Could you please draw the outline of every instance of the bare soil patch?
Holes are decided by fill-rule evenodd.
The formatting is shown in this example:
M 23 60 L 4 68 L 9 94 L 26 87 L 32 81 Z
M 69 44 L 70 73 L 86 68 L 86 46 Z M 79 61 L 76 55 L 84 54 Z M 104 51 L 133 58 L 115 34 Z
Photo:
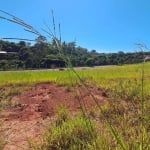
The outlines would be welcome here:
M 3 128 L 2 126 L 4 136 L 8 142 L 5 147 L 4 150 L 20 150 L 24 149 L 29 150 L 30 148 L 29 143 L 30 139 L 39 140 L 42 133 L 45 127 L 45 121 L 46 123 L 48 119 L 52 121 L 54 117 L 55 118 L 57 111 L 58 107 L 63 105 L 68 108 L 71 112 L 74 112 L 80 109 L 79 101 L 80 99 L 80 102 L 85 104 L 88 109 L 92 108 L 95 104 L 92 97 L 87 89 L 83 87 L 78 87 L 74 89 L 54 84 L 55 83 L 43 83 L 35 85 L 32 89 L 23 92 L 19 95 L 11 97 L 13 102 L 14 100 L 15 104 L 15 105 L 11 107 L 7 108 L 2 112 L 0 117 L 3 121 Z M 106 101 L 107 97 L 106 93 L 99 89 L 95 86 L 91 86 L 89 90 L 90 90 L 99 104 L 101 105 Z

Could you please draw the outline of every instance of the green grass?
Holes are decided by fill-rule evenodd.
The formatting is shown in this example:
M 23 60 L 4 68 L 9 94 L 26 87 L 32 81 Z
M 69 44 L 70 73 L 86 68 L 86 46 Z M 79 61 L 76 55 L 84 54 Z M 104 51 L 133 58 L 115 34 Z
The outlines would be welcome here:
M 57 110 L 58 112 L 58 116 L 57 118 L 49 128 L 44 134 L 42 139 L 42 143 L 40 146 L 38 145 L 33 141 L 30 143 L 32 148 L 35 150 L 79 150 L 93 148 L 97 146 L 96 143 L 97 138 L 96 127 L 95 123 L 93 121 L 90 125 L 93 128 L 89 128 L 94 132 L 94 136 L 91 137 L 89 134 L 89 129 L 86 127 L 89 126 L 89 123 L 82 115 L 79 115 L 75 117 L 70 116 L 71 112 L 64 106 L 62 106 Z
M 137 64 L 135 65 L 130 65 L 118 66 L 110 67 L 106 68 L 96 69 L 78 70 L 77 72 L 83 80 L 87 80 L 89 82 L 93 82 L 98 86 L 107 89 L 115 88 L 118 84 L 122 84 L 126 82 L 129 82 L 134 85 L 141 84 L 142 70 L 142 64 Z M 0 86 L 3 86 L 13 84 L 31 84 L 43 82 L 54 82 L 58 84 L 68 85 L 73 84 L 75 84 L 79 81 L 75 75 L 70 71 L 23 71 L 17 72 L 13 71 L 11 72 L 0 72 Z M 145 63 L 144 70 L 144 87 L 146 92 L 149 92 L 150 84 L 150 63 Z
M 13 71 L 5 72 L 1 71 L 0 74 L 0 85 L 12 84 L 19 83 L 32 83 L 50 81 L 59 82 L 68 83 L 68 78 L 69 74 L 68 71 L 44 71 L 40 70 L 42 71 Z M 99 83 L 100 83 L 105 80 L 109 80 L 122 79 L 141 79 L 141 72 L 142 64 L 134 64 L 136 65 L 131 65 L 117 66 L 102 68 L 98 69 L 94 68 L 96 69 L 77 70 L 77 71 L 81 77 L 90 78 L 94 80 Z M 150 78 L 150 63 L 145 63 L 144 69 L 145 71 L 145 78 L 146 80 Z M 72 77 L 75 78 L 75 77 L 76 76 Z

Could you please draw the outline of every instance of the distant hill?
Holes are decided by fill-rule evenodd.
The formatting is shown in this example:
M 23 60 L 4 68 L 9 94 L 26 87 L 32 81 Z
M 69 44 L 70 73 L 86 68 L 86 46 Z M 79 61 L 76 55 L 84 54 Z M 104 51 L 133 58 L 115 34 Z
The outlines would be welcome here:
M 95 50 L 89 51 L 88 49 L 78 46 L 77 47 L 75 42 L 71 42 L 69 43 L 63 42 L 62 44 L 62 48 L 61 53 L 57 48 L 55 42 L 50 43 L 38 42 L 33 45 L 24 41 L 21 41 L 17 43 L 6 41 L 0 40 L 0 70 L 5 70 L 26 69 L 31 69 L 48 68 L 52 68 L 65 67 L 65 60 L 69 58 L 71 61 L 72 65 L 76 67 L 89 66 L 113 65 L 115 65 L 130 64 L 142 62 L 146 56 L 150 57 L 150 52 L 144 52 L 126 53 L 122 51 L 120 51 L 117 53 L 99 53 Z

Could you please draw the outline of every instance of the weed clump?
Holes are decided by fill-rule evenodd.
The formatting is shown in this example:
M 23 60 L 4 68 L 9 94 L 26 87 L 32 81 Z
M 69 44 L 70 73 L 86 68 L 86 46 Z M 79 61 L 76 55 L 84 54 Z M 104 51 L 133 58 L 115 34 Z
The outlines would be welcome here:
M 47 130 L 43 136 L 41 145 L 39 147 L 37 144 L 33 144 L 32 142 L 31 147 L 35 150 L 77 150 L 90 149 L 88 148 L 95 144 L 94 143 L 94 142 L 97 135 L 95 131 L 95 133 L 94 137 L 91 137 L 90 133 L 89 135 L 89 130 L 91 130 L 95 128 L 95 127 L 94 123 L 93 123 L 89 125 L 89 123 L 85 117 L 82 116 L 84 115 L 79 115 L 75 117 L 71 117 L 70 115 L 70 111 L 65 107 L 64 106 L 60 106 L 57 110 L 58 112 L 57 117 L 53 125 Z M 93 128 L 91 129 L 87 128 L 87 126 L 91 126 Z
M 70 117 L 70 113 L 66 106 L 59 106 L 57 109 L 57 115 L 56 126 L 60 126 L 65 122 L 70 119 L 71 115 Z

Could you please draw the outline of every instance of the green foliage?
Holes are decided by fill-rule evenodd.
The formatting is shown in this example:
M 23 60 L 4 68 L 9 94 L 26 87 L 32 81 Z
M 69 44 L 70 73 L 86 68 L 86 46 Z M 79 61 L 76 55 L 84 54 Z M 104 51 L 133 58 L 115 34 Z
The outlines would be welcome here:
M 11 42 L 5 41 L 0 40 L 0 46 L 2 51 L 5 51 L 9 53 L 5 54 L 0 54 L 0 70 L 6 70 L 29 69 L 50 68 L 54 68 L 65 67 L 65 64 L 66 65 L 62 56 L 60 56 L 60 52 L 59 49 L 54 41 L 52 43 L 40 42 L 37 41 L 33 46 L 29 43 L 22 41 L 18 43 Z M 64 56 L 69 58 L 73 66 L 87 66 L 114 65 L 118 65 L 135 63 L 142 62 L 143 60 L 143 55 L 141 52 L 135 53 L 125 53 L 121 51 L 117 53 L 110 53 L 106 54 L 102 53 L 98 53 L 94 50 L 90 52 L 85 48 L 83 48 L 79 46 L 77 47 L 75 42 L 71 42 L 69 43 L 63 42 L 61 48 L 61 54 Z M 144 53 L 146 55 L 150 55 L 149 51 Z
M 61 125 L 57 126 L 53 126 L 45 133 L 42 146 L 38 147 L 39 146 L 34 146 L 34 149 L 37 150 L 58 150 L 81 150 L 88 149 L 88 147 L 92 147 L 94 141 L 89 134 L 88 128 L 87 127 L 88 125 L 86 120 L 82 117 L 78 117 L 64 121 Z M 94 124 L 92 124 L 92 125 L 94 129 Z M 95 134 L 95 139 L 96 137 L 96 132 Z
M 60 126 L 65 122 L 70 119 L 71 115 L 70 117 L 70 113 L 68 109 L 64 106 L 59 106 L 57 109 L 57 116 L 56 125 L 59 126 Z
M 119 79 L 121 80 L 117 79 L 119 80 L 115 82 L 117 83 L 113 85 L 115 86 L 110 87 L 112 88 L 110 92 L 110 97 L 117 99 L 123 100 L 121 99 L 128 100 L 135 102 L 135 101 L 140 99 L 141 93 L 141 83 L 135 79 L 133 80 L 127 80 Z

